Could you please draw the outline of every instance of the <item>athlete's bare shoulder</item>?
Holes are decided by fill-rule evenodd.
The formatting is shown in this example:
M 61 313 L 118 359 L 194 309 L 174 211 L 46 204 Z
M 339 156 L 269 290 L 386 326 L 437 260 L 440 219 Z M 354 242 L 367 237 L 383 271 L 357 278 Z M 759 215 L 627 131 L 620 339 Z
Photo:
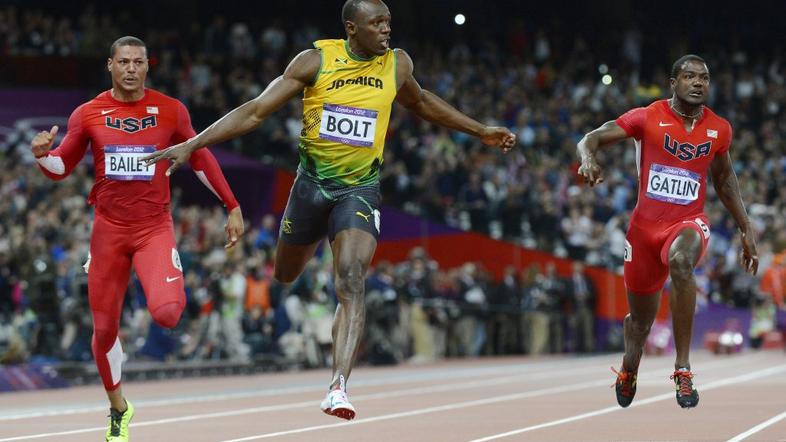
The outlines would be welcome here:
M 402 85 L 409 82 L 410 78 L 413 78 L 414 66 L 412 59 L 404 49 L 398 48 L 393 49 L 396 59 L 396 83 L 399 90 Z
M 401 70 L 406 73 L 412 73 L 414 66 L 413 62 L 410 56 L 404 49 L 400 48 L 394 48 L 393 50 L 396 56 L 397 70 Z
M 321 67 L 321 57 L 320 50 L 313 48 L 302 51 L 294 57 L 287 67 L 284 73 L 284 78 L 288 77 L 293 78 L 307 84 L 311 84 L 316 77 Z

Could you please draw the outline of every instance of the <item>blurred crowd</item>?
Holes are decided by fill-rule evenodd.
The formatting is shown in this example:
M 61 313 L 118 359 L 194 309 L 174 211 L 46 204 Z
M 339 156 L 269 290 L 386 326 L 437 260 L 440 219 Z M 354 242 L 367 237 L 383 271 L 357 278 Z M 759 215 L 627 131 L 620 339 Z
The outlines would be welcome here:
M 336 301 L 332 280 L 331 254 L 320 251 L 297 281 L 286 288 L 272 280 L 274 248 L 277 239 L 276 220 L 270 214 L 251 227 L 239 246 L 225 250 L 223 209 L 180 205 L 180 189 L 173 191 L 172 213 L 185 277 L 187 304 L 182 320 L 174 330 L 165 330 L 153 323 L 146 309 L 145 294 L 135 274 L 129 282 L 121 320 L 121 336 L 126 354 L 133 360 L 203 360 L 225 359 L 242 362 L 277 354 L 310 366 L 329 366 L 332 319 Z M 570 277 L 557 276 L 553 262 L 541 270 L 537 265 L 522 272 L 509 268 L 502 281 L 496 281 L 481 267 L 470 262 L 456 269 L 442 269 L 419 248 L 414 248 L 408 260 L 394 265 L 384 261 L 370 271 L 367 285 L 368 321 L 363 357 L 378 365 L 407 360 L 428 361 L 439 357 L 515 353 L 539 354 L 568 351 L 593 351 L 595 290 L 578 261 Z M 92 212 L 85 199 L 93 180 L 84 163 L 66 180 L 55 184 L 43 176 L 22 147 L 2 152 L 7 168 L 0 181 L 0 363 L 20 362 L 33 355 L 61 360 L 89 361 L 92 327 L 87 296 L 87 275 L 83 267 L 88 255 Z
M 614 59 L 601 59 L 584 38 L 566 42 L 554 33 L 524 29 L 510 32 L 504 40 L 458 39 L 448 47 L 412 39 L 404 46 L 415 61 L 415 76 L 422 85 L 482 122 L 510 127 L 518 136 L 519 146 L 505 156 L 463 134 L 434 127 L 397 107 L 390 124 L 381 179 L 384 202 L 416 215 L 620 272 L 629 213 L 636 201 L 635 149 L 631 143 L 610 148 L 601 158 L 606 181 L 591 189 L 577 181 L 575 146 L 584 133 L 632 108 L 669 96 L 667 63 L 655 69 L 643 68 L 643 36 L 634 30 L 622 33 Z M 368 300 L 388 309 L 370 309 L 388 329 L 369 321 L 369 353 L 396 359 L 415 356 L 557 351 L 593 348 L 583 337 L 591 319 L 593 295 L 577 295 L 575 278 L 536 268 L 495 281 L 473 263 L 458 269 L 441 269 L 418 250 L 407 263 L 379 265 L 370 276 Z M 296 348 L 313 361 L 325 359 L 333 308 L 329 253 L 316 260 L 294 287 L 280 288 L 270 279 L 277 221 L 271 217 L 249 232 L 236 256 L 222 251 L 221 211 L 179 206 L 175 197 L 174 211 L 189 300 L 186 318 L 175 333 L 158 331 L 153 335 L 179 357 L 247 357 L 256 353 Z M 707 211 L 713 228 L 708 254 L 696 273 L 701 303 L 720 302 L 743 307 L 765 304 L 782 308 L 786 279 L 786 150 L 782 147 L 786 130 L 786 92 L 781 55 L 730 46 L 709 48 L 700 54 L 708 61 L 712 78 L 710 106 L 733 125 L 732 160 L 759 242 L 760 276 L 746 275 L 738 265 L 739 240 L 734 223 L 709 185 Z M 44 327 L 46 314 L 61 318 L 62 334 L 43 333 L 32 351 L 63 346 L 66 337 L 77 342 L 89 329 L 84 303 L 84 275 L 78 272 L 87 247 L 90 215 L 83 198 L 90 181 L 85 169 L 58 186 L 48 185 L 22 154 L 11 150 L 2 153 L 7 164 L 18 164 L 0 179 L 0 308 L 4 312 L 29 310 L 48 313 L 18 314 L 13 321 Z M 258 95 L 295 54 L 323 36 L 318 26 L 304 26 L 294 32 L 276 21 L 259 28 L 215 14 L 205 25 L 137 32 L 148 45 L 151 67 L 148 85 L 184 101 L 198 131 L 239 104 Z M 104 16 L 89 8 L 71 18 L 9 7 L 0 9 L 0 55 L 106 57 L 110 42 L 132 29 L 129 15 Z M 252 133 L 228 144 L 235 152 L 294 169 L 303 103 L 293 100 Z M 134 279 L 124 316 L 126 339 L 143 351 L 151 340 L 149 319 L 143 314 L 144 296 Z M 89 357 L 89 339 L 78 352 L 78 357 Z

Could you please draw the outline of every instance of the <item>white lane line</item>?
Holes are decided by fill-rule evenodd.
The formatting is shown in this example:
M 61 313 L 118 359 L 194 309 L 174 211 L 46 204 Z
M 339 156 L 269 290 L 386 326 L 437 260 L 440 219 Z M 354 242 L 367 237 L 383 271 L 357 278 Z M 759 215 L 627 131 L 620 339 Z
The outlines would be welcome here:
M 491 398 L 462 402 L 448 405 L 438 406 L 385 415 L 339 423 L 314 426 L 263 434 L 228 440 L 221 442 L 242 442 L 301 433 L 320 430 L 345 426 L 356 425 L 437 412 L 448 411 L 463 408 L 486 405 L 501 402 L 517 400 L 545 395 L 562 393 L 600 386 L 608 385 L 608 379 L 600 380 L 530 391 Z M 761 376 L 765 373 L 769 374 L 772 368 L 755 372 L 745 375 L 708 383 L 704 390 L 715 388 L 729 383 L 742 382 L 736 380 L 756 376 Z M 673 397 L 673 393 L 660 396 L 639 402 L 639 405 Z M 712 365 L 736 365 L 725 361 Z M 778 371 L 786 371 L 786 365 L 782 365 Z M 652 375 L 653 371 L 642 374 L 642 376 Z M 608 407 L 616 409 L 620 407 Z
M 786 410 L 784 412 L 769 419 L 730 439 L 726 442 L 739 442 L 764 429 L 786 418 Z
M 520 364 L 500 365 L 491 367 L 451 369 L 447 371 L 443 368 L 421 369 L 417 371 L 399 375 L 379 374 L 365 374 L 365 376 L 373 375 L 375 379 L 363 380 L 353 380 L 352 384 L 353 388 L 395 385 L 401 383 L 410 384 L 414 382 L 456 379 L 467 377 L 484 377 L 496 375 L 516 373 L 524 376 L 529 373 L 548 372 L 555 368 L 564 367 L 566 362 L 573 363 L 568 359 L 562 359 L 558 361 L 532 364 Z M 252 391 L 241 391 L 237 392 L 182 396 L 175 398 L 144 400 L 134 400 L 134 405 L 138 408 L 146 408 L 187 404 L 284 395 L 315 392 L 324 393 L 326 387 L 324 383 L 320 383 L 307 386 L 276 388 Z M 65 408 L 54 406 L 50 409 L 16 410 L 14 414 L 0 414 L 0 421 L 4 421 L 103 412 L 107 411 L 107 407 L 103 402 L 95 405 Z M 582 362 L 590 362 L 597 357 L 581 358 Z
M 130 424 L 132 428 L 190 421 L 202 419 L 225 417 L 316 406 L 316 401 L 305 401 L 295 403 L 267 406 L 185 416 L 134 423 Z M 505 384 L 507 378 L 481 380 L 440 385 L 431 387 L 419 387 L 388 392 L 353 396 L 353 401 L 357 402 L 366 400 L 381 399 L 471 388 L 477 388 L 497 384 Z M 1 439 L 0 442 L 6 442 L 85 433 L 97 431 L 105 431 L 105 427 L 94 427 L 58 432 L 34 434 Z M 583 366 L 559 371 L 551 370 L 529 374 L 527 380 L 535 380 L 543 378 L 551 378 L 556 375 L 574 373 L 585 373 L 590 367 Z M 745 363 L 755 362 L 755 358 L 737 358 L 707 363 L 702 366 L 705 370 L 709 369 L 731 367 Z M 550 394 L 550 391 L 537 391 L 533 396 L 533 391 L 518 393 L 524 398 Z M 514 382 L 521 380 L 521 375 L 527 375 L 529 370 L 521 370 L 521 372 L 509 377 Z M 590 382 L 590 386 L 605 385 L 609 384 L 609 378 L 601 380 Z M 350 424 L 364 423 L 368 419 L 361 419 L 347 423 L 332 424 L 332 426 L 340 426 Z M 573 385 L 574 390 L 589 388 L 584 383 Z M 659 371 L 652 370 L 639 375 L 643 377 L 654 374 Z M 447 372 L 444 377 L 450 377 Z M 317 429 L 324 427 L 320 425 Z
M 609 379 L 605 379 L 558 387 L 554 387 L 490 398 L 456 403 L 448 405 L 430 407 L 403 412 L 383 415 L 334 424 L 329 424 L 309 427 L 251 436 L 237 439 L 226 440 L 221 442 L 240 442 L 281 436 L 337 427 L 363 424 L 424 414 L 438 412 L 515 400 L 545 395 L 563 393 L 582 389 L 607 385 Z
M 507 432 L 472 440 L 471 442 L 484 442 L 520 434 L 544 428 L 556 426 L 576 421 L 622 410 L 620 406 L 613 406 L 585 413 L 543 423 Z M 726 386 L 749 381 L 762 377 L 769 376 L 786 371 L 786 364 L 751 372 L 746 374 L 710 382 L 699 387 L 701 391 L 706 391 Z M 646 405 L 657 402 L 674 398 L 674 393 L 668 393 L 648 398 L 640 401 L 634 401 L 629 408 Z
M 495 365 L 485 367 L 465 368 L 438 367 L 409 370 L 401 370 L 403 374 L 397 374 L 393 371 L 358 373 L 359 378 L 354 379 L 352 383 L 353 388 L 395 385 L 401 383 L 410 384 L 414 382 L 442 381 L 467 377 L 480 377 L 513 373 L 524 375 L 531 373 L 550 372 L 568 364 L 575 365 L 580 363 L 588 369 L 594 367 L 601 361 L 608 360 L 607 354 L 577 358 L 564 358 Z M 133 401 L 137 408 L 168 407 L 176 405 L 222 401 L 250 398 L 256 398 L 303 393 L 324 392 L 326 386 L 322 383 L 293 387 L 257 389 L 246 387 L 241 391 L 195 395 L 179 395 L 175 398 L 155 399 L 137 399 Z M 108 409 L 104 402 L 94 402 L 94 404 L 68 407 L 58 406 L 37 407 L 25 410 L 14 409 L 12 414 L 4 414 L 0 411 L 0 421 L 6 421 L 104 412 Z M 745 356 L 748 362 L 762 357 L 759 352 Z M 710 359 L 697 361 L 702 364 Z M 362 379 L 371 375 L 373 379 Z M 713 365 L 717 362 L 708 362 L 708 365 Z
M 463 389 L 480 388 L 523 381 L 522 373 L 500 378 L 485 379 L 473 381 L 465 381 L 428 387 L 419 387 L 407 389 L 401 389 L 394 391 L 353 396 L 353 401 L 358 402 L 377 399 L 384 399 L 459 390 Z M 317 404 L 316 400 L 305 401 L 271 406 L 265 406 L 220 412 L 208 413 L 133 423 L 129 426 L 135 428 L 140 427 L 198 420 L 242 415 L 310 407 L 316 408 Z M 105 431 L 106 427 L 93 427 L 60 432 L 44 433 L 0 439 L 0 442 L 35 439 L 47 437 L 60 436 L 85 433 L 97 431 Z M 550 378 L 556 375 L 565 375 L 576 374 L 586 371 L 586 367 L 530 374 L 526 380 L 534 380 Z M 608 379 L 602 382 L 608 384 Z

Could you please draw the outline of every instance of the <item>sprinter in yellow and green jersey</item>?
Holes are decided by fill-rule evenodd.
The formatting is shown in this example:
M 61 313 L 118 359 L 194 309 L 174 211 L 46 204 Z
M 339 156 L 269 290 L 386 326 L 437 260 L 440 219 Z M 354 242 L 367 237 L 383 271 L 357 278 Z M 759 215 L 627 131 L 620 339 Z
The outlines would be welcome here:
M 168 174 L 187 161 L 192 152 L 204 146 L 223 142 L 253 130 L 269 115 L 297 95 L 304 93 L 303 129 L 300 140 L 300 166 L 281 223 L 275 263 L 275 278 L 284 283 L 292 282 L 302 271 L 324 237 L 328 237 L 334 258 L 336 296 L 339 300 L 333 328 L 333 375 L 326 396 L 320 406 L 324 413 L 348 420 L 355 418 L 356 411 L 347 398 L 346 385 L 362 335 L 365 317 L 364 276 L 374 254 L 380 227 L 379 169 L 381 165 L 385 134 L 394 100 L 427 121 L 477 137 L 486 145 L 499 147 L 506 151 L 514 146 L 516 138 L 507 128 L 486 126 L 463 114 L 429 91 L 422 89 L 414 77 L 412 60 L 403 49 L 390 49 L 391 17 L 389 9 L 381 0 L 347 0 L 342 9 L 342 19 L 347 36 L 346 40 L 320 40 L 292 60 L 283 74 L 271 82 L 261 95 L 233 110 L 192 139 L 147 157 L 148 164 L 165 158 L 173 161 Z
M 313 178 L 348 185 L 363 185 L 378 181 L 386 132 L 389 121 L 392 103 L 396 96 L 396 50 L 386 50 L 384 54 L 361 57 L 350 50 L 348 40 L 318 40 L 314 44 L 320 55 L 320 69 L 312 85 L 305 88 L 304 100 L 303 129 L 299 142 L 301 170 Z

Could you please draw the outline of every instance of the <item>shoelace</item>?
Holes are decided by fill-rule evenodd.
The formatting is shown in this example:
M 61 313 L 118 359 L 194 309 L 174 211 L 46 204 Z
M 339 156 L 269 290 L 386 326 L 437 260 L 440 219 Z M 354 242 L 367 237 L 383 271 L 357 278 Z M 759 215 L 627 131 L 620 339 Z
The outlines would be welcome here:
M 336 403 L 349 403 L 348 398 L 346 394 L 347 393 L 342 390 L 335 390 L 339 392 L 340 393 L 335 393 L 331 394 L 331 402 Z M 337 397 L 337 400 L 333 399 Z
M 117 414 L 110 412 L 109 416 L 111 420 L 110 425 L 111 428 L 110 431 L 111 436 L 120 436 L 121 425 L 123 416 L 122 412 Z
M 613 387 L 621 383 L 622 385 L 622 389 L 621 393 L 626 396 L 630 396 L 632 384 L 635 379 L 635 374 L 631 372 L 623 370 L 622 369 L 618 371 L 614 367 L 610 367 L 613 372 L 617 375 L 617 380 L 610 386 Z
M 670 377 L 671 380 L 677 380 L 679 387 L 678 391 L 681 396 L 689 396 L 693 393 L 692 379 L 695 375 L 689 371 L 684 371 L 676 370 Z
M 111 420 L 109 424 L 110 429 L 109 434 L 113 436 L 120 436 L 120 430 L 123 423 L 123 415 L 125 415 L 125 412 L 119 413 L 112 412 L 112 410 L 109 410 L 109 416 L 108 416 Z

